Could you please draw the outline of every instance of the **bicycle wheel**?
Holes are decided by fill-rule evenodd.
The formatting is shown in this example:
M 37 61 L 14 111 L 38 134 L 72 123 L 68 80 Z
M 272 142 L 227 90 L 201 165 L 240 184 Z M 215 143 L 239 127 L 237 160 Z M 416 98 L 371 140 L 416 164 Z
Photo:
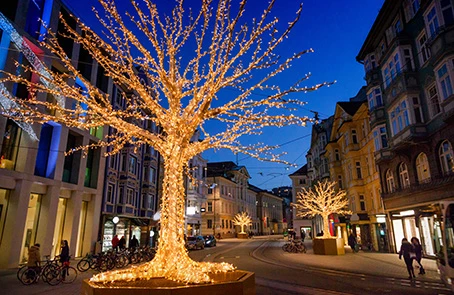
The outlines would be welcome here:
M 21 276 L 27 269 L 27 265 L 24 265 L 18 269 L 17 273 L 17 277 L 20 282 L 21 280 Z
M 24 273 L 23 271 L 20 277 L 20 281 L 25 285 L 29 285 L 33 283 L 37 280 L 37 276 L 38 276 L 35 270 L 31 268 L 29 268 L 24 271 Z
M 89 270 L 90 268 L 90 261 L 88 259 L 84 258 L 78 262 L 77 265 L 77 270 L 81 271 L 79 272 L 84 272 Z
M 46 274 L 46 279 L 48 284 L 54 286 L 59 284 L 62 280 L 61 272 L 61 268 L 59 267 L 55 267 L 57 268 L 49 268 L 49 270 Z
M 62 274 L 62 283 L 66 284 L 71 283 L 75 281 L 78 275 L 77 271 L 74 267 L 70 266 L 66 267 L 64 267 L 61 272 Z

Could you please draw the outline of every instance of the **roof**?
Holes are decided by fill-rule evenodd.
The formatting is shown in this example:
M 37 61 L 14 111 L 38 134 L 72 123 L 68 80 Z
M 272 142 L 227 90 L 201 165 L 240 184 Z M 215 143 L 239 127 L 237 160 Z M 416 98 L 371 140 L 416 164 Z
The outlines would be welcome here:
M 207 163 L 207 177 L 224 176 L 225 176 L 226 172 L 231 171 L 238 171 L 242 169 L 245 169 L 245 166 L 240 166 L 231 161 L 227 161 L 223 162 L 211 162 Z
M 288 176 L 308 175 L 307 174 L 307 164 L 306 164 L 300 168 L 293 173 Z
M 358 101 L 350 101 L 348 102 L 338 102 L 337 104 L 348 114 L 352 116 L 354 115 L 361 106 L 363 103 L 362 101 L 356 102 Z

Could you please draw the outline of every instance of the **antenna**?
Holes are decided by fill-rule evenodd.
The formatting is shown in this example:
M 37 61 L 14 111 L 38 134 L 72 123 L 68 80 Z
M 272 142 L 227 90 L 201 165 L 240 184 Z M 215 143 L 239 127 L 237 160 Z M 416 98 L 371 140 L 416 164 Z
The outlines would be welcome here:
M 319 112 L 311 110 L 309 111 L 313 113 L 314 113 L 314 118 L 318 124 L 319 118 Z

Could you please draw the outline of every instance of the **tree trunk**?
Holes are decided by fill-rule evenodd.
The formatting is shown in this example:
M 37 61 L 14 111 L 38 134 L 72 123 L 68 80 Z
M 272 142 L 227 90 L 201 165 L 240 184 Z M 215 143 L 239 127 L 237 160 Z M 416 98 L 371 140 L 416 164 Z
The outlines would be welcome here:
M 323 238 L 331 238 L 331 236 L 329 228 L 329 216 L 327 213 L 326 215 L 322 215 L 323 221 Z

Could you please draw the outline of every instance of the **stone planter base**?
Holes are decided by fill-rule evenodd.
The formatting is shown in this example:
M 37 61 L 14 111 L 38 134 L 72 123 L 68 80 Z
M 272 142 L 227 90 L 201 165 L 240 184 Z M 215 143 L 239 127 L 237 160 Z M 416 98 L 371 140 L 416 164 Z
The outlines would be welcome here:
M 162 278 L 156 278 L 149 280 L 141 280 L 129 282 L 116 282 L 105 284 L 100 283 L 90 284 L 88 279 L 83 281 L 81 295 L 121 295 L 125 294 L 132 295 L 196 295 L 205 294 L 228 295 L 234 294 L 237 295 L 255 295 L 255 274 L 251 272 L 237 270 L 232 272 L 212 274 L 209 275 L 214 281 L 214 283 L 207 284 L 187 285 Z
M 248 234 L 246 233 L 238 233 L 237 236 L 238 239 L 248 239 Z
M 342 238 L 324 239 L 317 239 L 317 238 L 313 240 L 313 248 L 314 254 L 325 255 L 345 255 L 344 242 Z

